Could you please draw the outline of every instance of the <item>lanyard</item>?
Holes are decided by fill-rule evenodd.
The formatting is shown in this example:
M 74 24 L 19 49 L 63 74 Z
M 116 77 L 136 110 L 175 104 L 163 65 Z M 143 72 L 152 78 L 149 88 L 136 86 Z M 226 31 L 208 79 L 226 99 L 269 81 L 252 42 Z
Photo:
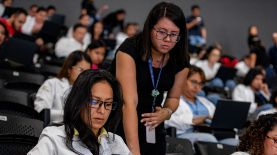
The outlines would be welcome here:
M 157 97 L 160 93 L 157 88 L 160 80 L 161 73 L 162 73 L 164 58 L 164 57 L 163 55 L 162 62 L 160 65 L 160 70 L 157 78 L 156 85 L 155 83 L 153 70 L 152 65 L 152 61 L 151 57 L 149 57 L 148 62 L 149 69 L 151 77 L 153 88 L 152 92 L 151 93 L 152 98 L 153 96 L 152 111 L 154 111 L 155 102 Z

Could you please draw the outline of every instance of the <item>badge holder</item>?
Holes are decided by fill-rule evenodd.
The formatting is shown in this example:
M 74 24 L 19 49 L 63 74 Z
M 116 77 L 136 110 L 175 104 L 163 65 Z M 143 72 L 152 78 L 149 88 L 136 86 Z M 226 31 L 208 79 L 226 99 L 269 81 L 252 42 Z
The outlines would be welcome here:
M 146 128 L 146 142 L 148 143 L 155 144 L 156 143 L 156 139 L 155 128 L 150 128 L 148 125 Z

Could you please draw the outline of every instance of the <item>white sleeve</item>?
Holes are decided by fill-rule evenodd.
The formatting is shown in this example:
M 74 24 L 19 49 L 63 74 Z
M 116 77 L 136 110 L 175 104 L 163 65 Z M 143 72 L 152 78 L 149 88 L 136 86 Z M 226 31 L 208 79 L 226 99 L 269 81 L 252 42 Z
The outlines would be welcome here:
M 38 144 L 31 150 L 26 154 L 29 155 L 51 155 L 49 154 L 53 155 L 56 155 L 56 149 L 54 144 L 53 146 L 53 141 L 48 136 L 42 135 L 39 140 Z
M 192 127 L 190 126 L 194 124 L 192 122 L 193 118 L 193 115 L 187 115 L 189 114 L 185 112 L 184 109 L 180 109 L 183 108 L 185 108 L 179 106 L 177 110 L 173 113 L 170 119 L 165 121 L 165 125 L 172 127 L 176 127 L 174 128 L 181 130 L 187 130 L 185 129 Z
M 47 79 L 39 89 L 36 95 L 36 98 L 34 102 L 34 107 L 36 111 L 41 112 L 44 108 L 51 109 L 53 106 L 53 102 L 55 93 L 54 88 L 55 82 L 51 79 L 48 80 Z
M 22 33 L 29 35 L 33 34 L 32 33 L 33 24 L 32 23 L 32 19 L 29 17 L 27 17 L 26 21 L 23 25 L 21 29 Z
M 243 86 L 239 85 L 234 89 L 232 96 L 232 99 L 236 101 L 251 102 L 250 109 L 249 108 L 249 113 L 251 113 L 255 112 L 255 111 L 257 107 L 257 105 L 254 101 L 250 101 L 249 98 L 249 94 L 248 96 L 245 92 L 245 88 Z
M 69 52 L 70 52 L 67 45 L 67 39 L 65 38 L 61 38 L 56 44 L 55 49 L 55 53 L 57 57 L 67 57 Z

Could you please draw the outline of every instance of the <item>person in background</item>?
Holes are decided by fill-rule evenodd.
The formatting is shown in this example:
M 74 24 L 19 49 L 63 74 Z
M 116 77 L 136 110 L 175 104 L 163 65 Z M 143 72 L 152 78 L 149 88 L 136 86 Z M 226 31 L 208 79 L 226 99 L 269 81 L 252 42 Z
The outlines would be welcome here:
M 3 24 L 0 20 L 0 48 L 2 46 L 5 41 L 9 38 L 9 33 L 5 25 L 6 24 Z
M 261 40 L 258 33 L 258 29 L 256 25 L 251 25 L 250 27 L 249 25 L 248 32 L 248 36 L 247 41 L 250 52 L 257 44 L 257 43 L 261 42 Z
M 85 15 L 80 15 L 79 18 L 79 22 L 77 23 L 84 25 L 86 28 L 87 26 L 87 30 L 89 28 L 90 20 L 90 19 L 89 15 L 83 14 Z M 90 44 L 91 40 L 91 34 L 88 32 L 87 31 L 84 37 L 83 42 L 83 43 L 88 44 L 86 45 Z M 73 27 L 74 26 L 70 27 L 67 33 L 67 37 L 71 37 L 72 39 L 73 35 Z
M 138 33 L 137 23 L 127 23 L 125 27 L 124 26 L 124 31 L 122 32 L 117 33 L 115 40 L 116 38 L 116 45 L 114 50 L 110 52 L 109 53 L 107 57 L 107 59 L 111 60 L 115 59 L 114 58 L 115 53 L 119 46 L 123 43 L 126 38 L 132 37 Z
M 104 30 L 105 36 L 107 36 L 107 38 L 111 38 L 111 39 L 115 38 L 116 33 L 119 32 L 123 31 L 124 27 L 124 22 L 126 14 L 125 10 L 121 9 L 119 9 L 109 14 L 105 17 L 103 18 Z M 115 29 L 118 28 L 117 30 Z
M 106 71 L 101 70 L 101 71 L 88 70 L 81 73 L 73 85 L 72 89 L 65 102 L 64 113 L 63 126 L 54 126 L 46 127 L 42 132 L 38 144 L 26 155 L 74 155 L 78 154 L 87 155 L 111 155 L 113 154 L 130 155 L 130 151 L 120 136 L 114 134 L 118 123 L 121 119 L 122 111 L 122 94 L 119 83 L 111 74 Z
M 104 26 L 102 21 L 97 21 L 95 22 L 94 22 L 90 29 L 91 36 L 91 40 L 99 40 L 104 39 Z
M 33 36 L 38 34 L 41 29 L 42 29 L 44 22 L 47 18 L 47 13 L 45 8 L 41 7 L 39 7 L 34 17 L 28 16 L 26 20 L 26 21 L 22 27 L 22 32 L 25 34 Z
M 277 74 L 277 32 L 275 32 L 272 34 L 272 38 L 273 44 L 270 48 L 268 52 L 269 58 L 270 58 L 270 62 L 272 65 L 274 69 L 276 74 Z
M 7 10 L 5 9 L 10 8 L 11 8 L 13 3 L 13 0 L 2 0 L 2 2 L 0 4 L 0 17 L 5 17 L 7 14 Z
M 72 51 L 76 50 L 80 50 L 84 51 L 87 47 L 87 43 L 83 42 L 86 32 L 87 34 L 87 30 L 86 26 L 85 26 L 81 24 L 75 24 L 73 28 L 73 37 L 64 37 L 59 39 L 56 44 L 55 49 L 55 53 L 57 57 L 67 57 Z
M 85 70 L 90 69 L 91 64 L 92 64 L 90 59 L 84 52 L 80 51 L 73 51 L 68 57 L 65 61 L 57 77 L 55 78 L 49 79 L 45 81 L 39 89 L 36 95 L 36 97 L 34 103 L 34 108 L 37 112 L 41 112 L 44 109 L 50 109 L 50 122 L 58 123 L 62 122 L 63 114 L 64 102 L 68 92 L 80 73 L 84 71 Z
M 33 4 L 29 7 L 28 14 L 29 16 L 34 17 L 38 9 L 38 5 L 34 4 Z
M 195 66 L 190 66 L 186 83 L 183 85 L 183 89 L 182 94 L 180 98 L 179 105 L 175 113 L 173 113 L 170 119 L 165 121 L 165 127 L 173 127 L 177 129 L 177 138 L 184 138 L 189 139 L 193 143 L 196 141 L 202 141 L 217 142 L 217 139 L 213 135 L 206 133 L 197 133 L 193 131 L 193 125 L 199 125 L 207 123 L 205 122 L 210 122 L 213 116 L 215 111 L 215 107 L 213 103 L 212 103 L 204 97 L 198 96 L 198 94 L 201 90 L 204 85 L 205 81 L 205 77 L 204 73 L 202 69 Z
M 88 54 L 91 59 L 92 63 L 91 69 L 99 69 L 105 58 L 106 48 L 106 47 L 105 43 L 101 40 L 93 40 L 89 46 L 88 47 L 86 51 L 87 55 Z
M 273 107 L 268 104 L 268 102 L 270 98 L 270 92 L 266 83 L 263 82 L 265 76 L 264 71 L 260 68 L 254 68 L 249 70 L 249 71 L 244 78 L 243 83 L 236 86 L 233 92 L 232 97 L 233 100 L 248 102 L 252 103 L 249 110 L 249 114 L 258 113 L 263 110 L 266 110 Z
M 271 114 L 260 116 L 259 119 L 252 123 L 251 124 L 240 138 L 240 143 L 238 147 L 238 152 L 233 153 L 232 155 L 276 155 L 277 149 L 277 113 L 273 113 L 275 114 Z
M 206 79 L 210 82 L 207 82 L 207 86 L 211 87 L 228 88 L 229 90 L 233 90 L 236 85 L 234 81 L 235 80 L 227 80 L 224 84 L 223 80 L 217 77 L 216 76 L 217 73 L 221 65 L 219 62 L 219 60 L 221 56 L 221 48 L 220 48 L 216 46 L 210 46 L 207 50 L 204 56 L 204 60 L 200 60 L 195 63 L 195 65 L 203 69 Z
M 179 100 L 182 90 L 182 86 L 186 79 L 189 65 L 189 56 L 187 50 L 187 31 L 185 26 L 185 17 L 181 8 L 172 3 L 166 2 L 160 2 L 153 7 L 146 19 L 142 33 L 130 38 L 127 38 L 118 49 L 114 60 L 111 66 L 111 72 L 115 74 L 122 86 L 124 103 L 123 108 L 123 127 L 120 128 L 123 136 L 123 128 L 128 146 L 133 155 L 137 155 L 141 154 L 146 155 L 164 155 L 166 147 L 164 121 L 170 118 L 171 114 L 178 108 Z M 163 95 L 166 90 L 168 93 L 164 100 Z M 162 101 L 165 100 L 163 106 Z
M 247 55 L 243 57 L 241 61 L 238 62 L 235 66 L 235 67 L 237 70 L 237 76 L 239 77 L 243 77 L 241 78 L 245 77 L 245 76 L 251 68 L 254 68 L 254 66 L 251 66 L 251 60 L 250 55 Z
M 56 12 L 56 7 L 52 5 L 50 5 L 46 8 L 47 16 L 48 19 L 52 17 Z
M 9 33 L 10 38 L 11 37 L 17 32 L 21 32 L 22 29 L 21 29 L 26 20 L 27 14 L 26 10 L 25 10 L 21 8 L 17 8 L 13 9 L 13 12 L 12 12 L 10 17 L 6 19 L 5 18 L 1 18 L 0 21 L 6 26 Z
M 272 90 L 270 101 L 270 104 L 272 104 L 273 108 L 263 111 L 262 111 L 259 113 L 257 118 L 262 115 L 274 113 L 277 113 L 277 88 L 276 88 Z
M 200 10 L 200 6 L 198 5 L 194 5 L 192 6 L 191 7 L 191 13 L 192 15 L 188 17 L 186 23 L 187 21 L 186 26 L 188 30 L 189 42 L 189 50 L 191 53 L 195 53 L 199 54 L 203 48 L 206 44 L 207 35 L 207 31 L 204 24 L 204 20 L 201 16 Z
M 82 0 L 81 7 L 81 14 L 83 15 L 85 14 L 89 15 L 91 20 L 90 25 L 94 23 L 96 21 L 100 20 L 102 18 L 102 14 L 109 9 L 109 6 L 105 4 L 100 7 L 101 8 L 96 8 L 94 5 L 94 0 Z

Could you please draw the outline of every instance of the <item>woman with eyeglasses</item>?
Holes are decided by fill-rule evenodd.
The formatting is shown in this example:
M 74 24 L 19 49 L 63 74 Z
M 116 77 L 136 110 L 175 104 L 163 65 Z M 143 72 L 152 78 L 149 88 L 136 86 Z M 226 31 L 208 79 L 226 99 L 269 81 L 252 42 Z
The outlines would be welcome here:
M 164 121 L 170 118 L 171 114 L 177 109 L 179 103 L 179 99 L 184 81 L 185 81 L 189 64 L 189 58 L 187 50 L 187 31 L 185 25 L 185 17 L 181 8 L 172 3 L 162 2 L 154 6 L 147 18 L 141 33 L 131 38 L 126 39 L 117 51 L 116 56 L 112 64 L 111 70 L 116 76 L 122 86 L 124 103 L 123 108 L 123 124 L 124 134 L 121 130 L 121 135 L 125 134 L 126 142 L 133 155 L 143 154 L 144 155 L 152 154 L 159 155 L 165 155 L 166 149 Z M 161 104 L 164 99 L 163 96 L 164 92 L 168 92 L 163 106 Z
M 90 57 L 85 53 L 81 51 L 74 51 L 68 56 L 63 65 L 57 77 L 46 80 L 39 89 L 36 95 L 36 97 L 34 103 L 34 108 L 37 112 L 41 112 L 44 109 L 50 109 L 50 122 L 57 123 L 58 123 L 62 122 L 63 116 L 64 100 L 74 82 L 77 78 L 79 74 L 85 70 L 90 69 L 90 68 L 92 64 Z
M 38 143 L 27 155 L 96 155 L 108 155 L 115 154 L 128 155 L 131 153 L 121 137 L 113 133 L 116 129 L 122 115 L 122 94 L 120 86 L 117 80 L 109 73 L 103 70 L 87 70 L 81 73 L 73 85 L 72 89 L 67 98 L 65 103 L 64 114 L 64 125 L 47 127 L 43 130 Z
M 199 141 L 217 142 L 217 139 L 213 135 L 206 133 L 195 133 L 193 130 L 193 125 L 197 125 L 204 124 L 210 122 L 215 110 L 215 105 L 204 97 L 198 95 L 202 88 L 205 83 L 205 76 L 203 71 L 201 68 L 194 66 L 190 66 L 188 74 L 187 80 L 183 86 L 182 96 L 180 97 L 179 106 L 175 113 L 174 112 L 169 120 L 165 121 L 166 127 L 173 127 L 177 129 L 177 134 L 176 132 L 178 138 L 184 138 L 188 139 L 192 142 Z
M 247 129 L 245 133 L 245 134 L 240 137 L 240 143 L 237 149 L 241 152 L 236 152 L 231 155 L 276 155 L 277 153 L 277 113 L 273 114 L 263 115 L 259 117 L 259 119 L 252 123 Z

